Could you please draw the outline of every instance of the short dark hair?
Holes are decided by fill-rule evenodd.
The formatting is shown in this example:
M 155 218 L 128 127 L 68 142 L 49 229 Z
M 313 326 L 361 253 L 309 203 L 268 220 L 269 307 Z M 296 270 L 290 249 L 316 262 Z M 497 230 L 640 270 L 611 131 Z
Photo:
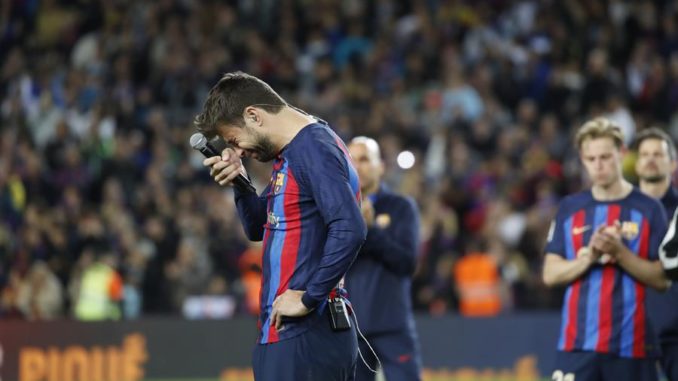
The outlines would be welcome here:
M 282 97 L 273 90 L 267 83 L 252 75 L 238 71 L 239 72 L 226 73 L 209 92 L 201 113 L 194 118 L 194 126 L 209 139 L 215 136 L 220 125 L 227 124 L 242 127 L 246 126 L 242 115 L 247 106 L 256 106 L 270 113 L 277 113 L 287 104 Z
M 650 127 L 643 130 L 637 133 L 631 146 L 633 150 L 637 152 L 642 142 L 648 139 L 653 139 L 665 141 L 667 144 L 669 152 L 669 156 L 672 160 L 676 160 L 676 148 L 672 138 L 662 129 L 658 127 Z

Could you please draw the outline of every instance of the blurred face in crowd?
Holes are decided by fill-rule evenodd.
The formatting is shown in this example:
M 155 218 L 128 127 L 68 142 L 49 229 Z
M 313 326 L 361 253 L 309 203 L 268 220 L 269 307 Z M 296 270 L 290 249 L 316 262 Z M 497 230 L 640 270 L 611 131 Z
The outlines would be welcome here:
M 384 169 L 383 163 L 379 155 L 379 150 L 375 141 L 371 141 L 374 143 L 358 142 L 352 142 L 349 146 L 349 152 L 351 156 L 353 164 L 357 171 L 360 180 L 361 190 L 365 195 L 375 192 L 378 188 Z
M 635 167 L 637 173 L 641 181 L 651 183 L 660 182 L 670 177 L 673 172 L 676 168 L 676 161 L 671 158 L 670 149 L 668 143 L 662 139 L 648 138 L 643 140 L 638 147 L 638 156 Z
M 606 188 L 618 182 L 621 178 L 621 152 L 611 137 L 600 137 L 598 138 L 590 138 L 583 141 L 581 145 L 580 158 L 594 186 L 598 186 Z

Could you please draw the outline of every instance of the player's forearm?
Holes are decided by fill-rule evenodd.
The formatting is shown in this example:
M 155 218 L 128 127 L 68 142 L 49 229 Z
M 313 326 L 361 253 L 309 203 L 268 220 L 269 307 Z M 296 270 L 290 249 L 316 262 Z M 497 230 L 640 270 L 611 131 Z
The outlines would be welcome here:
M 557 254 L 547 254 L 544 265 L 543 272 L 543 280 L 546 285 L 550 287 L 569 284 L 571 283 L 586 273 L 592 264 L 592 258 L 588 255 L 582 255 L 573 260 L 567 260 L 558 256 Z
M 393 200 L 389 209 L 392 218 L 388 227 L 383 229 L 378 226 L 370 227 L 363 248 L 372 258 L 383 264 L 385 268 L 399 276 L 410 276 L 414 273 L 419 242 L 419 215 L 414 200 L 403 199 Z
M 416 261 L 416 244 L 417 238 L 415 233 L 412 237 L 392 237 L 388 235 L 386 231 L 375 227 L 368 229 L 367 238 L 363 247 L 364 252 L 370 255 L 371 257 L 380 262 L 388 269 L 394 273 L 401 276 L 406 276 L 410 275 L 414 272 Z M 409 242 L 400 242 L 404 240 Z
M 646 260 L 635 255 L 627 249 L 625 247 L 617 256 L 617 262 L 619 266 L 641 283 L 660 291 L 664 291 L 668 288 L 669 283 L 661 264 L 659 261 L 652 261 Z
M 261 241 L 263 238 L 263 227 L 266 222 L 267 215 L 266 210 L 266 202 L 265 198 L 260 197 L 255 194 L 249 193 L 243 193 L 236 189 L 234 192 L 236 205 L 241 222 L 246 235 L 250 241 Z M 267 193 L 268 189 L 267 187 L 263 194 Z
M 365 239 L 366 232 L 366 228 L 361 218 L 343 222 L 339 221 L 332 224 L 328 230 L 328 237 L 320 263 L 306 287 L 306 291 L 302 297 L 302 302 L 308 309 L 313 309 L 325 299 L 347 271 L 357 254 Z

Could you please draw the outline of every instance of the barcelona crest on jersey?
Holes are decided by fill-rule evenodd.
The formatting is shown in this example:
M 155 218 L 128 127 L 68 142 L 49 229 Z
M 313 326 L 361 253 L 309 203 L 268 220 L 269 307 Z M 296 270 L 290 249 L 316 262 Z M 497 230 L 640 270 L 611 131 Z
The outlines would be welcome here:
M 283 173 L 278 173 L 276 177 L 276 178 L 274 186 L 274 193 L 279 193 L 284 183 L 285 174 Z
M 639 232 L 639 224 L 635 222 L 631 221 L 625 221 L 622 223 L 621 230 L 621 236 L 627 240 L 632 240 L 636 238 L 638 236 Z

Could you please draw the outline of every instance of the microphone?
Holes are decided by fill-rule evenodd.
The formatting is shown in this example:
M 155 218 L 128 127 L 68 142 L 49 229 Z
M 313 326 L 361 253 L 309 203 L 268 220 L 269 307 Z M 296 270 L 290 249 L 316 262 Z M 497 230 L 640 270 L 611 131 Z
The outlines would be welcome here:
M 190 136 L 190 144 L 192 148 L 199 151 L 207 158 L 215 156 L 221 156 L 220 151 L 212 145 L 202 133 L 197 132 Z M 256 190 L 245 176 L 242 173 L 232 180 L 233 185 L 241 191 L 255 193 L 256 195 Z

